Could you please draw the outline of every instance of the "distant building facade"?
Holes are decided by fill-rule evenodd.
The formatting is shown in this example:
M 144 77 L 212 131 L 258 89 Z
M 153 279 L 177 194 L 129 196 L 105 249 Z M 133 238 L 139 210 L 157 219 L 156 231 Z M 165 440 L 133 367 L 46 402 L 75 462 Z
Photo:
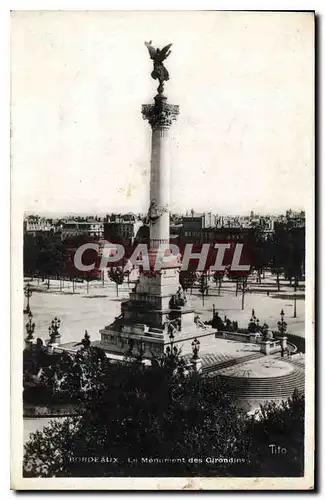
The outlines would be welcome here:
M 104 222 L 92 220 L 87 222 L 83 222 L 72 220 L 62 223 L 61 234 L 62 240 L 73 237 L 80 236 L 86 236 L 95 238 L 100 239 L 98 238 L 103 238 L 104 234 Z
M 55 232 L 55 227 L 52 223 L 52 222 L 46 219 L 40 218 L 28 218 L 24 220 L 24 233 L 28 233 L 36 235 L 37 234 L 42 233 L 46 233 Z
M 124 245 L 133 245 L 136 238 L 139 230 L 143 225 L 142 220 L 137 220 L 132 217 L 131 219 L 123 218 L 117 218 L 108 222 L 104 222 L 104 239 L 111 242 L 116 242 L 120 243 Z
M 182 223 L 184 230 L 200 230 L 208 228 L 212 228 L 216 227 L 217 223 L 218 216 L 209 212 L 203 212 L 205 213 L 187 215 L 182 218 Z

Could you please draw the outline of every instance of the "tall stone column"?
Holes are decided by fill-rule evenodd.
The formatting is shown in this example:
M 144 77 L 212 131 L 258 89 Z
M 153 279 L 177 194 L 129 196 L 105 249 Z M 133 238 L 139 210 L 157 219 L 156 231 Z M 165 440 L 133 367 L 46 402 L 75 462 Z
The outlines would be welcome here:
M 180 256 L 171 256 L 167 259 L 161 259 L 159 248 L 169 244 L 170 178 L 169 143 L 169 129 L 179 113 L 179 106 L 167 103 L 167 98 L 164 94 L 164 82 L 169 81 L 169 74 L 164 65 L 165 59 L 169 56 L 171 43 L 162 49 L 152 47 L 152 42 L 145 42 L 153 64 L 152 79 L 160 81 L 153 104 L 142 105 L 143 118 L 148 121 L 152 129 L 151 152 L 150 204 L 148 214 L 150 229 L 149 268 L 140 267 L 139 279 L 129 295 L 129 299 L 121 303 L 121 315 L 115 319 L 113 323 L 100 330 L 101 338 L 101 347 L 106 351 L 114 354 L 114 360 L 118 354 L 124 359 L 124 355 L 140 355 L 149 358 L 163 356 L 166 345 L 170 344 L 172 333 L 183 339 L 197 337 L 201 334 L 206 335 L 206 328 L 201 328 L 194 315 L 195 310 L 188 302 L 179 284 Z M 200 371 L 200 359 L 193 359 L 194 370 Z
M 169 244 L 169 225 L 170 197 L 170 172 L 169 149 L 169 139 L 168 135 L 169 129 L 173 121 L 176 120 L 179 113 L 179 106 L 168 104 L 167 99 L 163 94 L 158 94 L 154 99 L 156 103 L 149 105 L 142 105 L 142 111 L 143 117 L 148 120 L 152 130 L 151 155 L 150 192 L 150 204 L 148 213 L 148 217 L 150 225 L 150 250 L 153 251 L 163 244 Z

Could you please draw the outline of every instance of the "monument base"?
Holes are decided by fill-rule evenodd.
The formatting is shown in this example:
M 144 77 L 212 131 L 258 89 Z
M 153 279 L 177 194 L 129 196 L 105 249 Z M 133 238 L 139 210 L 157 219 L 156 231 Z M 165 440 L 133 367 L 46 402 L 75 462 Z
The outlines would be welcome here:
M 198 325 L 196 311 L 188 302 L 179 284 L 179 268 L 169 268 L 158 271 L 152 271 L 142 272 L 138 282 L 130 294 L 130 298 L 121 304 L 121 314 L 115 318 L 113 323 L 100 330 L 101 338 L 101 346 L 105 351 L 124 356 L 136 356 L 141 355 L 145 358 L 159 357 L 164 353 L 167 345 L 174 342 L 189 340 L 206 333 L 202 321 Z

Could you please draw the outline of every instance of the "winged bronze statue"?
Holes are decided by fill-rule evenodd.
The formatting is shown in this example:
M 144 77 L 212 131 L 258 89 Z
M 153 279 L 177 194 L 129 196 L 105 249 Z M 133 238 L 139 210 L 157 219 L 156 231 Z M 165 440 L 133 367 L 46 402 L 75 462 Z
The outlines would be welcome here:
M 148 42 L 145 42 L 145 44 L 148 49 L 150 57 L 153 61 L 153 70 L 150 76 L 154 79 L 158 79 L 159 83 L 158 90 L 157 88 L 159 94 L 162 94 L 164 89 L 164 82 L 169 80 L 169 74 L 163 63 L 170 54 L 171 53 L 170 48 L 172 45 L 172 43 L 168 45 L 161 49 L 152 47 L 152 41 Z

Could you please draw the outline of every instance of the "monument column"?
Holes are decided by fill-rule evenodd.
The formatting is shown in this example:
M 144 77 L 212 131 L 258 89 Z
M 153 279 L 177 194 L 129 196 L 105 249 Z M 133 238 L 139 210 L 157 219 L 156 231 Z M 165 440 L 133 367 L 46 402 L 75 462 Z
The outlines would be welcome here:
M 179 106 L 168 104 L 167 99 L 161 92 L 154 99 L 155 103 L 150 105 L 142 105 L 143 118 L 148 120 L 152 130 L 151 153 L 150 190 L 150 204 L 148 213 L 148 217 L 150 225 L 150 250 L 157 249 L 160 245 L 169 243 L 170 180 L 169 143 L 168 131 L 174 119 L 175 121 L 179 112 Z
M 121 302 L 121 315 L 100 331 L 103 348 L 115 355 L 140 355 L 148 358 L 163 355 L 166 345 L 170 344 L 170 332 L 184 339 L 188 336 L 189 340 L 202 334 L 206 335 L 206 330 L 195 319 L 194 312 L 181 289 L 179 283 L 180 255 L 171 256 L 167 259 L 160 259 L 159 248 L 169 244 L 170 176 L 169 145 L 169 130 L 179 113 L 179 106 L 168 103 L 164 91 L 164 83 L 170 79 L 164 64 L 165 59 L 169 56 L 171 43 L 162 49 L 152 47 L 152 42 L 145 42 L 153 64 L 152 78 L 159 81 L 158 91 L 151 104 L 142 105 L 142 117 L 148 121 L 151 128 L 151 153 L 150 204 L 147 217 L 150 225 L 149 269 L 140 268 L 139 279 L 130 293 L 129 300 Z M 199 343 L 196 339 L 194 354 L 192 361 L 195 370 L 200 371 L 200 360 L 197 355 Z

